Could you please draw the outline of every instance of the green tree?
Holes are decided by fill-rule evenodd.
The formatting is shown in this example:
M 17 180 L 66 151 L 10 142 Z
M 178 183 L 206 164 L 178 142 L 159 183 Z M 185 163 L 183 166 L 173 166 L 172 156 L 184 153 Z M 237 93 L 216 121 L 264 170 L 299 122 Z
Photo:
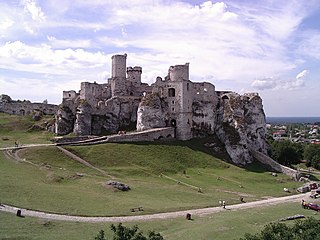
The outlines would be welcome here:
M 288 166 L 292 165 L 293 164 L 299 163 L 302 158 L 303 154 L 303 145 L 295 143 L 293 143 L 290 141 L 274 141 L 271 146 L 272 148 L 272 158 L 274 159 L 281 164 Z
M 310 166 L 316 168 L 316 169 L 320 169 L 320 145 L 315 144 L 311 144 L 307 146 L 306 145 L 304 153 L 304 157 L 307 161 L 307 166 L 310 167 Z
M 100 231 L 96 237 L 95 236 L 95 240 L 106 240 L 104 231 L 102 230 L 100 230 Z
M 111 226 L 111 230 L 113 231 L 113 240 L 164 240 L 160 233 L 157 233 L 153 231 L 149 232 L 148 237 L 144 236 L 143 234 L 136 225 L 130 228 L 131 227 L 126 227 L 121 224 L 123 223 L 119 223 L 116 227 L 113 223 Z M 104 232 L 102 229 L 97 236 L 96 235 L 95 240 L 106 240 L 105 237 Z
M 313 218 L 309 218 L 303 221 L 298 221 L 291 227 L 283 223 L 272 223 L 265 226 L 261 232 L 254 235 L 246 233 L 244 237 L 239 239 L 242 240 L 297 240 L 307 240 L 320 239 L 320 221 Z

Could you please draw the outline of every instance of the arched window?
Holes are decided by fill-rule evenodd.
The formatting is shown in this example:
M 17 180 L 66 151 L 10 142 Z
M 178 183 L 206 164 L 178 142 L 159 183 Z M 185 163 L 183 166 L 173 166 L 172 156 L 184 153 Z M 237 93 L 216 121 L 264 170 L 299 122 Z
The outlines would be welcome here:
M 176 120 L 174 119 L 173 118 L 170 122 L 170 123 L 172 127 L 176 127 Z
M 226 95 L 225 95 L 221 97 L 223 98 L 221 99 L 225 100 L 229 100 L 229 97 Z
M 19 111 L 20 115 L 24 116 L 25 114 L 25 110 L 22 109 Z
M 174 88 L 170 88 L 169 87 L 168 92 L 169 97 L 175 97 L 175 89 Z

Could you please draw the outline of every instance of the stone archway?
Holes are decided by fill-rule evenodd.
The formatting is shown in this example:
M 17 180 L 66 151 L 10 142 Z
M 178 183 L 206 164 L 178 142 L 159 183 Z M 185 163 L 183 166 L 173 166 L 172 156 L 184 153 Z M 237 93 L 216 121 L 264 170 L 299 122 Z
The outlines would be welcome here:
M 24 116 L 25 114 L 25 110 L 23 109 L 22 108 L 19 112 L 20 115 Z

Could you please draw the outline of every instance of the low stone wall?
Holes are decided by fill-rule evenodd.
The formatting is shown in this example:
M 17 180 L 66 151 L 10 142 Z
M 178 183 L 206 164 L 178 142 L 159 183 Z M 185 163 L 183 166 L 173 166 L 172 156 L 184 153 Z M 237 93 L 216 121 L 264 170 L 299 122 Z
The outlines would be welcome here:
M 175 137 L 175 129 L 171 127 L 166 127 L 168 128 L 157 128 L 143 131 L 139 132 L 135 132 L 126 134 L 122 134 L 109 136 L 107 142 L 127 142 L 148 141 L 153 141 L 165 139 L 170 139 Z
M 292 177 L 293 179 L 298 180 L 300 177 L 301 173 L 298 171 L 288 167 L 282 165 L 278 163 L 271 158 L 264 154 L 260 152 L 254 151 L 256 150 L 251 150 L 251 153 L 255 159 L 262 163 L 262 164 L 270 166 L 274 171 L 281 172 L 287 175 Z

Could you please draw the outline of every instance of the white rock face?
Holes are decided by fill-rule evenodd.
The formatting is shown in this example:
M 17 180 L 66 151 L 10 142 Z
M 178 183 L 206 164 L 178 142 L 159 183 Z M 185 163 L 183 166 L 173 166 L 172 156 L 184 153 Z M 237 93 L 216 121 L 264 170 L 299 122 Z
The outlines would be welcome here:
M 233 162 L 239 165 L 246 165 L 254 160 L 250 152 L 251 149 L 259 152 L 266 153 L 268 148 L 266 141 L 266 128 L 265 115 L 263 110 L 262 101 L 258 94 L 254 94 L 240 95 L 236 93 L 227 93 L 222 96 L 220 96 L 217 103 L 215 101 L 205 102 L 194 101 L 190 126 L 193 137 L 198 137 L 216 134 L 219 140 L 223 143 L 228 154 Z M 139 106 L 138 110 L 137 131 L 146 130 L 152 128 L 168 126 L 166 123 L 170 114 L 168 112 L 168 107 L 165 100 L 161 99 L 157 94 L 152 94 L 144 98 Z M 177 128 L 188 126 L 188 124 L 184 126 L 177 125 Z
M 148 94 L 147 96 L 143 98 L 139 106 L 137 113 L 137 131 L 141 131 L 146 130 L 153 128 L 166 127 L 168 118 L 167 116 L 168 114 L 168 105 L 156 94 Z
M 221 101 L 219 112 L 218 121 L 218 125 L 216 129 L 216 133 L 218 137 L 225 145 L 226 150 L 234 163 L 241 165 L 245 165 L 253 161 L 250 151 L 252 149 L 266 154 L 268 147 L 266 140 L 266 128 L 265 115 L 263 109 L 261 98 L 256 94 L 251 94 L 242 96 L 236 93 L 229 93 L 219 100 Z

